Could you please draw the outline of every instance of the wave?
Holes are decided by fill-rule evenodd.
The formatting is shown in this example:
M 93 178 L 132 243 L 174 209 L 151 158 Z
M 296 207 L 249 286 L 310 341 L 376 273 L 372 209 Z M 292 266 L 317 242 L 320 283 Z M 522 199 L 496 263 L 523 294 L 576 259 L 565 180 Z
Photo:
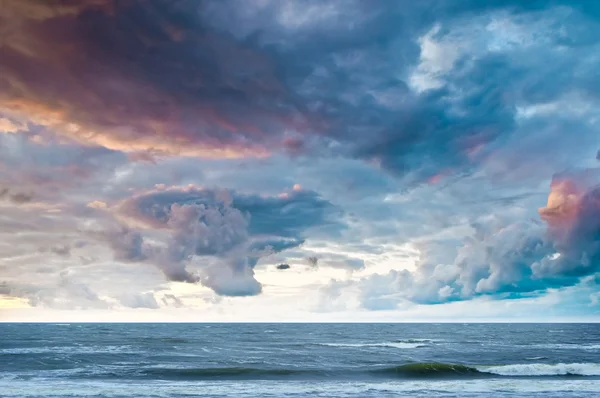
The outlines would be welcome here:
M 0 354 L 13 354 L 17 355 L 34 354 L 130 354 L 141 353 L 141 351 L 137 351 L 131 345 L 110 345 L 106 346 L 56 346 L 34 347 L 5 348 L 0 350 Z
M 316 370 L 288 369 L 271 369 L 259 368 L 237 367 L 230 367 L 226 368 L 150 368 L 141 371 L 141 375 L 154 378 L 165 379 L 194 379 L 217 378 L 263 378 L 278 377 L 300 375 L 317 375 L 323 372 Z
M 230 380 L 300 379 L 304 380 L 335 379 L 355 380 L 376 378 L 413 380 L 418 379 L 475 379 L 514 378 L 590 377 L 597 379 L 600 375 L 600 364 L 593 363 L 547 364 L 519 364 L 492 366 L 440 363 L 413 363 L 381 368 L 354 368 L 346 369 L 334 368 L 330 369 L 318 368 L 270 368 L 237 366 L 231 367 L 205 367 L 187 368 L 165 367 L 139 367 L 134 364 L 95 368 L 57 369 L 19 375 L 27 379 L 41 377 L 85 379 L 122 379 L 126 380 L 137 379 L 166 380 L 209 380 L 213 379 Z
M 477 368 L 461 364 L 431 363 L 413 363 L 403 365 L 380 369 L 371 372 L 375 374 L 386 375 L 392 375 L 410 378 L 419 377 L 433 378 L 440 377 L 473 376 L 481 375 L 483 374 Z
M 600 364 L 592 363 L 574 363 L 544 364 L 540 363 L 534 364 L 518 364 L 494 366 L 484 366 L 457 364 L 436 363 L 414 363 L 375 370 L 371 373 L 402 376 L 407 377 L 455 377 L 466 376 L 470 377 L 497 376 L 524 377 L 551 376 L 600 376 Z
M 537 363 L 535 364 L 520 364 L 484 367 L 478 368 L 479 372 L 489 373 L 502 376 L 600 376 L 600 364 L 592 363 L 573 363 L 567 364 L 563 363 L 555 364 L 545 364 Z
M 600 350 L 600 344 L 580 344 L 572 343 L 568 344 L 564 343 L 562 344 L 539 344 L 529 345 L 525 347 L 528 348 L 551 349 L 566 350 Z
M 143 337 L 141 338 L 133 339 L 134 342 L 147 343 L 161 343 L 182 344 L 191 343 L 192 341 L 188 339 L 184 338 L 174 337 Z
M 436 339 L 416 338 L 411 338 L 409 339 L 395 340 L 395 342 L 412 343 L 426 343 L 444 341 L 442 340 Z
M 334 347 L 386 347 L 402 349 L 411 349 L 425 347 L 429 345 L 424 342 L 419 342 L 415 341 L 411 342 L 403 341 L 396 341 L 394 342 L 372 343 L 320 343 L 319 345 Z

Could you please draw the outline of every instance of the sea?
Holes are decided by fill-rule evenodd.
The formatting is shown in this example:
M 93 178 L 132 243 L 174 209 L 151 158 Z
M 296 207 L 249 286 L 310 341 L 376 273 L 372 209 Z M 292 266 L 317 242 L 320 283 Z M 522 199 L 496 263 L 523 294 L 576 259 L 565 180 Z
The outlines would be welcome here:
M 101 324 L 21 324 L 1 323 L 0 328 L 0 397 L 357 397 L 600 397 L 600 324 L 347 324 L 264 324 L 142 323 Z

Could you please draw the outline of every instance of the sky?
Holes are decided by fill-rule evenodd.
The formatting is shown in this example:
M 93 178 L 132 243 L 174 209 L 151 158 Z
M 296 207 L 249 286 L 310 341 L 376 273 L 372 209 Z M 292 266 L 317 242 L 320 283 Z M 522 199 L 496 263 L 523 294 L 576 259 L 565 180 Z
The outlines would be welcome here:
M 177 0 L 5 0 L 0 8 L 0 321 L 499 321 L 600 321 L 600 3 L 594 0 L 372 0 Z

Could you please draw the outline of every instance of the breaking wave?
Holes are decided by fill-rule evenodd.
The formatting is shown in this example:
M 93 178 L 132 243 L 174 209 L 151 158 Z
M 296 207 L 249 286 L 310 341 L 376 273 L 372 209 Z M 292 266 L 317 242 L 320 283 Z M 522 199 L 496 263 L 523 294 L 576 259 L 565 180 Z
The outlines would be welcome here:
M 428 346 L 431 340 L 425 339 L 410 339 L 406 340 L 400 340 L 388 342 L 376 343 L 320 343 L 319 345 L 325 346 L 336 347 L 354 347 L 358 348 L 363 347 L 386 347 L 402 349 L 408 349 L 419 348 Z
M 600 376 L 600 364 L 593 363 L 547 364 L 538 363 L 534 364 L 518 364 L 495 366 L 474 366 L 459 364 L 433 363 L 415 363 L 380 369 L 372 372 L 376 374 L 381 374 L 394 375 L 408 377 L 437 377 L 474 376 L 499 376 L 522 377 L 557 376 Z
M 600 350 L 600 344 L 574 344 L 576 343 L 568 344 L 564 343 L 562 344 L 544 344 L 530 345 L 527 347 L 532 348 L 557 350 L 592 350 L 590 351 Z
M 547 364 L 519 364 L 495 366 L 484 366 L 433 362 L 431 363 L 413 363 L 375 369 L 371 368 L 337 369 L 311 368 L 313 369 L 299 368 L 223 367 L 199 367 L 195 368 L 159 367 L 148 367 L 140 369 L 133 367 L 118 367 L 95 369 L 58 369 L 42 373 L 30 374 L 25 378 L 46 377 L 56 377 L 94 379 L 137 379 L 168 380 L 209 380 L 213 379 L 230 380 L 297 379 L 309 380 L 324 379 L 344 379 L 353 380 L 365 378 L 404 379 L 457 379 L 539 377 L 589 377 L 596 378 L 600 377 L 600 364 L 593 363 Z
M 539 363 L 535 364 L 520 364 L 496 366 L 477 368 L 482 372 L 503 376 L 600 376 L 600 364 L 592 363 L 573 363 L 567 364 L 563 363 L 555 364 L 544 364 Z

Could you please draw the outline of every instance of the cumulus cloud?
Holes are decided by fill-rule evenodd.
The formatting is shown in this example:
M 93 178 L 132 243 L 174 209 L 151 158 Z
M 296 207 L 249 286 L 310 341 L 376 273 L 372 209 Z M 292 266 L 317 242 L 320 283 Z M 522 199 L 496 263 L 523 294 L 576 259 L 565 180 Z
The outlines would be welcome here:
M 465 239 L 461 246 L 421 243 L 420 254 L 415 271 L 403 270 L 393 270 L 384 275 L 374 274 L 357 282 L 363 306 L 372 309 L 388 309 L 404 302 L 430 304 L 469 299 L 484 295 L 506 298 L 523 297 L 540 293 L 547 289 L 576 285 L 583 276 L 596 274 L 600 269 L 600 169 L 558 174 L 553 180 L 547 206 L 539 210 L 543 223 L 535 220 L 509 223 L 494 217 L 472 224 L 473 233 Z M 446 258 L 454 258 L 450 263 Z
M 547 206 L 539 210 L 541 218 L 548 224 L 548 234 L 554 245 L 557 254 L 552 258 L 544 258 L 534 270 L 541 276 L 554 275 L 574 277 L 587 275 L 600 270 L 600 169 L 591 169 L 578 174 L 566 173 L 554 177 L 551 186 L 551 192 L 548 198 Z
M 199 282 L 221 295 L 236 296 L 256 295 L 261 292 L 262 286 L 254 277 L 253 269 L 260 258 L 301 245 L 304 241 L 304 234 L 311 229 L 329 227 L 343 228 L 338 219 L 339 212 L 334 205 L 323 199 L 315 192 L 304 190 L 298 186 L 277 196 L 264 196 L 243 194 L 232 191 L 190 187 L 185 188 L 166 188 L 141 194 L 123 201 L 114 209 L 116 217 L 129 226 L 123 228 L 120 234 L 112 233 L 108 237 L 117 259 L 126 261 L 149 262 L 157 266 L 169 280 L 189 283 Z M 154 231 L 165 236 L 157 243 L 152 243 L 150 233 L 145 240 L 142 233 Z M 187 267 L 194 267 L 198 272 L 190 271 Z

